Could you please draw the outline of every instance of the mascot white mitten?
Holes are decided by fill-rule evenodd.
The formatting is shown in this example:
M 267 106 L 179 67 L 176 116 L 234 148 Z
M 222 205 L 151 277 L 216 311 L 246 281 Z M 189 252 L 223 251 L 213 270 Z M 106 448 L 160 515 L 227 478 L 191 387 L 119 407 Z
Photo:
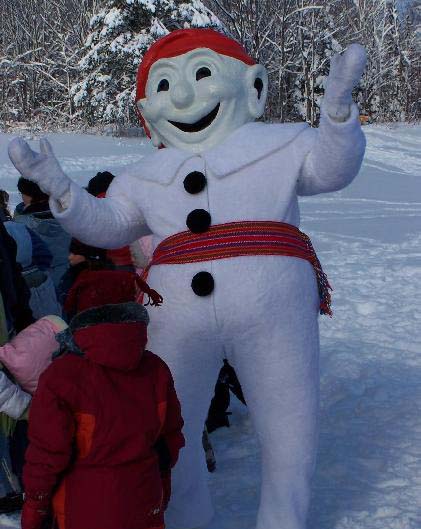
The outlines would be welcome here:
M 26 142 L 20 138 L 16 138 L 9 144 L 9 155 L 17 170 L 25 177 L 36 182 L 44 192 L 54 199 L 59 200 L 67 193 L 70 188 L 71 180 L 62 170 L 55 156 L 50 143 L 44 138 L 40 140 L 40 153 L 32 151 Z
M 297 196 L 335 191 L 348 185 L 359 171 L 365 148 L 357 107 L 352 103 L 351 92 L 360 77 L 365 61 L 365 51 L 356 44 L 334 59 L 318 130 L 303 124 L 266 124 L 254 121 L 263 114 L 267 91 L 267 75 L 264 67 L 255 63 L 238 43 L 212 30 L 191 29 L 175 31 L 156 42 L 146 54 L 138 72 L 137 104 L 144 124 L 156 147 L 164 147 L 127 169 L 113 181 L 106 199 L 97 199 L 66 179 L 50 152 L 34 155 L 19 140 L 10 147 L 11 158 L 25 177 L 37 180 L 46 192 L 50 192 L 52 210 L 68 232 L 87 243 L 110 248 L 127 244 L 152 232 L 155 250 L 147 281 L 164 296 L 164 306 L 150 311 L 150 348 L 165 359 L 172 370 L 185 421 L 186 446 L 173 473 L 173 495 L 166 515 L 169 529 L 189 529 L 207 524 L 212 516 L 201 437 L 216 378 L 224 357 L 236 368 L 262 448 L 262 487 L 257 529 L 305 529 L 317 443 L 319 392 L 319 346 L 318 313 L 329 313 L 329 286 L 308 237 L 298 229 L 300 219 Z

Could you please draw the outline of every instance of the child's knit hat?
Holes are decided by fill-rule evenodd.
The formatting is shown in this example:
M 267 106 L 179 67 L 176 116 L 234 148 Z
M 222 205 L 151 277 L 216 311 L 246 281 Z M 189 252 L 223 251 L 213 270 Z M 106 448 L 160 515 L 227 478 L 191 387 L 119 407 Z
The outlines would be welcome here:
M 65 314 L 73 315 L 92 308 L 106 305 L 127 303 L 135 301 L 140 289 L 149 296 L 152 305 L 160 305 L 162 302 L 162 297 L 152 289 L 134 273 L 122 270 L 86 270 L 80 273 L 75 283 L 70 290 L 66 299 L 64 306 Z

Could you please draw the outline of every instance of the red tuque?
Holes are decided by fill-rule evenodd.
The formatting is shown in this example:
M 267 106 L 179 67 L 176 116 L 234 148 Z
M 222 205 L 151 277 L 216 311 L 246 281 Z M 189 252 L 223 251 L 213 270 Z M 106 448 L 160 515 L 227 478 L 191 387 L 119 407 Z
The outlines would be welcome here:
M 254 65 L 255 61 L 250 57 L 242 46 L 234 40 L 212 29 L 201 29 L 195 28 L 178 30 L 172 32 L 156 41 L 145 54 L 138 70 L 137 81 L 136 101 L 145 98 L 145 90 L 150 70 L 154 63 L 163 58 L 170 58 L 185 54 L 190 51 L 201 48 L 211 49 L 217 53 L 237 59 L 249 65 Z

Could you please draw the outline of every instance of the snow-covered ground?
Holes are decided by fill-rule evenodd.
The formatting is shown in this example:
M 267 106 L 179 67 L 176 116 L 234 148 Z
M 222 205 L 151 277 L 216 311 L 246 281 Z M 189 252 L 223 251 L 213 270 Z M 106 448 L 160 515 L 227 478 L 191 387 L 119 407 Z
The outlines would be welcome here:
M 301 200 L 303 230 L 310 234 L 334 289 L 334 318 L 321 317 L 321 395 L 322 399 L 320 448 L 308 529 L 419 529 L 421 525 L 421 126 L 366 126 L 368 148 L 361 173 L 350 187 L 337 193 Z M 232 427 L 211 434 L 217 460 L 217 471 L 209 477 L 217 511 L 216 517 L 208 529 L 253 529 L 259 498 L 259 447 L 245 408 L 233 401 Z M 99 170 L 117 171 L 122 165 L 140 160 L 150 147 L 135 139 L 129 140 L 69 134 L 50 136 L 66 172 L 83 184 Z M 0 187 L 13 191 L 16 183 L 16 174 L 8 162 L 6 153 L 7 136 L 0 134 Z M 16 517 L 0 517 L 0 527 L 18 527 Z M 16 194 L 11 197 L 15 205 L 18 198 Z

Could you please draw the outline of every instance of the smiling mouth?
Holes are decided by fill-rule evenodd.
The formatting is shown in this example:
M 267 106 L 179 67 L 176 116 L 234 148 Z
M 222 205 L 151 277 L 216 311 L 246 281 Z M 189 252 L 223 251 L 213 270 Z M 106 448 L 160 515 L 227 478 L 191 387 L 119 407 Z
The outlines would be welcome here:
M 181 130 L 181 131 L 190 133 L 199 132 L 203 130 L 209 126 L 215 119 L 219 111 L 220 103 L 208 114 L 196 122 L 192 124 L 177 122 L 169 120 L 169 123 Z

